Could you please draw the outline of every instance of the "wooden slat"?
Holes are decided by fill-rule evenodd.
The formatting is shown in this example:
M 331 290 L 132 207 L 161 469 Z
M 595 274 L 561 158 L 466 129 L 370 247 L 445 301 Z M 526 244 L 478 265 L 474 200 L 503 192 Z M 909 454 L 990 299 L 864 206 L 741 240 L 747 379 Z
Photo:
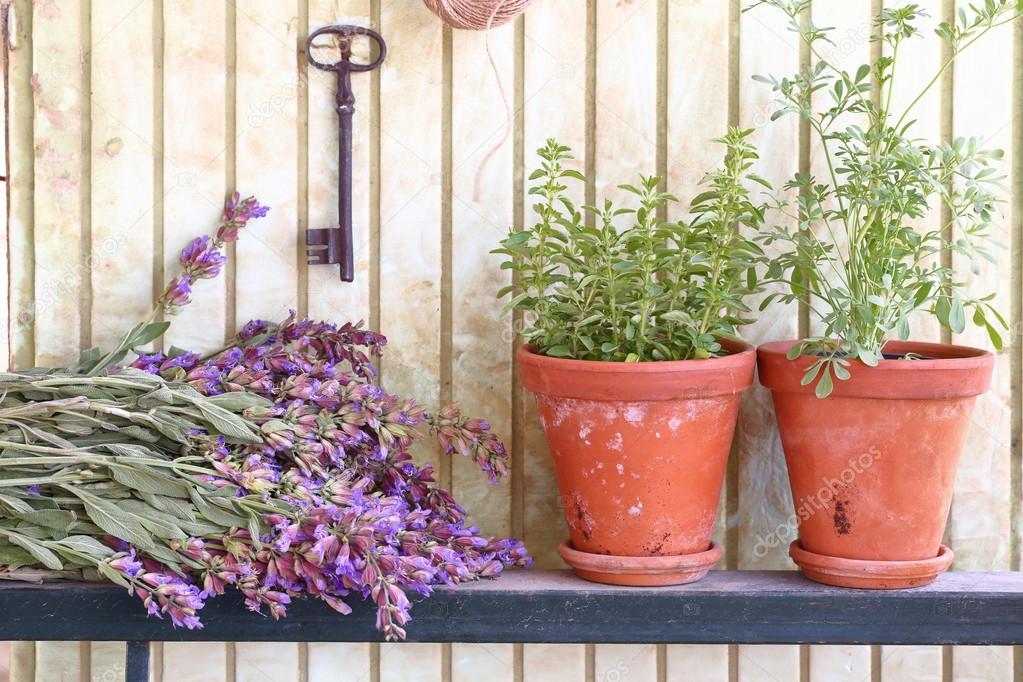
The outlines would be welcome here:
M 168 276 L 177 271 L 177 260 L 180 249 L 191 239 L 216 228 L 226 194 L 226 153 L 228 146 L 225 91 L 227 63 L 225 5 L 193 0 L 164 4 L 163 29 L 164 40 L 163 71 L 164 84 L 163 141 L 164 158 L 163 243 L 165 266 Z M 174 321 L 165 343 L 196 350 L 212 350 L 224 342 L 226 278 L 222 277 L 201 282 L 194 289 L 194 300 Z M 164 644 L 163 680 L 181 679 L 218 681 L 226 679 L 227 655 L 224 644 L 182 644 Z
M 596 0 L 596 42 L 595 47 L 596 71 L 595 94 L 596 104 L 594 156 L 596 203 L 601 204 L 606 197 L 633 208 L 635 197 L 617 186 L 623 183 L 637 184 L 639 175 L 654 175 L 657 171 L 657 110 L 657 2 L 623 3 L 616 0 Z M 656 664 L 655 648 L 642 645 L 621 646 L 605 651 L 607 647 L 598 645 L 595 652 L 597 674 L 605 679 L 627 659 L 630 666 L 637 669 L 636 680 L 654 679 Z
M 380 645 L 379 682 L 439 682 L 443 681 L 441 646 L 432 644 L 404 643 L 390 643 Z
M 586 0 L 562 0 L 558 2 L 534 3 L 525 15 L 523 121 L 524 173 L 526 177 L 539 164 L 535 152 L 549 136 L 572 148 L 576 159 L 573 166 L 582 171 L 585 151 L 585 96 L 586 36 L 579 23 L 586 13 Z M 551 462 L 536 413 L 534 399 L 516 383 L 517 390 L 522 391 L 523 421 L 515 426 L 522 442 L 525 542 L 538 567 L 550 568 L 564 566 L 556 553 L 556 548 L 567 536 Z M 525 227 L 535 222 L 531 197 L 523 196 Z M 574 26 L 572 31 L 563 30 L 567 26 Z M 581 190 L 575 198 L 582 201 Z
M 92 285 L 91 342 L 103 348 L 109 348 L 120 340 L 129 327 L 147 316 L 153 308 L 152 278 L 145 276 L 153 261 L 153 218 L 158 198 L 153 196 L 153 158 L 160 148 L 154 134 L 153 0 L 129 4 L 112 0 L 92 0 L 92 23 L 95 39 L 92 49 L 91 148 L 91 279 Z
M 495 74 L 488 66 L 487 42 L 507 98 L 511 96 L 515 24 L 507 24 L 488 33 L 461 31 L 452 34 L 452 130 L 458 132 L 452 136 L 451 244 L 452 312 L 452 377 L 454 402 L 475 416 L 487 419 L 500 437 L 511 437 L 512 350 L 510 317 L 501 315 L 501 308 L 493 295 L 511 281 L 509 271 L 497 268 L 499 259 L 489 253 L 504 238 L 512 221 L 513 188 L 511 100 L 507 111 Z M 473 460 L 457 457 L 452 463 L 452 491 L 461 505 L 469 510 L 471 522 L 489 534 L 508 534 L 511 530 L 511 505 L 509 481 L 491 487 Z
M 483 679 L 489 682 L 513 682 L 515 678 L 513 644 L 477 643 L 457 643 L 451 645 L 451 682 L 476 682 Z
M 35 157 L 34 224 L 47 226 L 35 232 L 35 362 L 41 365 L 61 365 L 75 360 L 80 349 L 83 281 L 82 187 L 84 170 L 82 156 L 82 66 L 83 32 L 80 0 L 70 0 L 59 5 L 36 5 L 33 13 L 34 127 Z
M 235 28 L 237 94 L 234 121 L 236 189 L 246 195 L 254 195 L 272 210 L 267 217 L 250 223 L 236 245 L 235 327 L 253 318 L 280 320 L 297 307 L 297 179 L 298 159 L 297 98 L 299 90 L 297 56 L 298 4 L 276 0 L 254 0 L 236 5 Z M 293 643 L 261 644 L 238 643 L 235 648 L 236 680 L 267 681 L 298 680 L 298 645 Z
M 10 87 L 9 108 L 10 201 L 7 227 L 10 287 L 9 309 L 10 347 L 10 365 L 15 368 L 27 368 L 34 365 L 34 349 L 32 305 L 34 294 L 33 219 L 34 207 L 34 139 L 33 135 L 34 93 L 32 86 L 32 4 L 30 0 L 17 0 L 11 5 L 10 16 L 13 22 L 9 70 Z
M 786 545 L 792 534 L 792 509 L 783 455 L 768 391 L 757 384 L 744 397 L 731 456 L 738 457 L 739 481 L 738 557 L 734 558 L 739 568 L 790 568 Z M 769 87 L 751 80 L 754 75 L 775 74 L 782 77 L 796 72 L 799 65 L 799 50 L 796 37 L 786 30 L 784 16 L 776 10 L 763 6 L 740 15 L 739 123 L 742 128 L 756 128 L 752 141 L 758 145 L 761 158 L 755 169 L 778 189 L 797 171 L 798 145 L 798 127 L 796 117 L 789 116 L 770 123 L 773 95 Z M 798 647 L 759 647 L 739 646 L 737 678 L 741 682 L 766 679 L 765 671 L 778 680 L 799 679 L 800 653 Z M 775 305 L 743 330 L 744 337 L 754 344 L 797 337 L 797 312 L 794 306 Z M 773 223 L 781 219 L 776 214 L 768 217 Z
M 227 679 L 227 649 L 222 643 L 188 643 L 166 642 L 163 646 L 163 660 L 162 679 L 166 682 L 174 680 L 187 680 L 191 682 L 234 682 Z
M 228 142 L 225 89 L 227 64 L 225 5 L 198 0 L 181 0 L 164 4 L 164 105 L 163 120 L 164 177 L 163 224 L 165 265 L 168 276 L 178 272 L 177 260 L 181 249 L 193 238 L 216 229 L 228 189 L 225 182 Z M 194 286 L 193 301 L 174 321 L 166 342 L 192 350 L 213 350 L 224 341 L 226 277 L 213 280 L 205 280 Z
M 587 0 L 534 3 L 524 17 L 522 141 L 524 159 L 523 190 L 529 188 L 528 175 L 537 165 L 536 151 L 548 137 L 554 137 L 574 150 L 576 168 L 584 170 L 585 152 L 586 33 L 583 29 L 587 8 Z M 523 537 L 537 567 L 550 568 L 564 566 L 555 549 L 567 536 L 552 464 L 537 415 L 533 396 L 524 390 L 516 377 L 515 387 L 522 410 L 521 421 L 515 425 L 521 450 L 513 454 L 523 459 L 521 488 L 523 503 L 520 509 Z M 523 674 L 525 682 L 539 682 L 547 680 L 582 680 L 585 673 L 585 651 L 583 646 L 525 645 L 523 649 Z M 521 197 L 524 228 L 534 222 L 531 197 Z M 563 677 L 557 677 L 553 670 L 561 671 Z M 575 199 L 584 199 L 581 190 Z
M 998 353 L 992 388 L 987 394 L 978 399 L 957 476 L 949 533 L 956 556 L 955 567 L 962 570 L 1000 570 L 1009 568 L 1011 426 L 1010 422 L 1011 380 L 1010 352 Z M 978 137 L 986 147 L 1005 150 L 1006 156 L 1000 168 L 1006 174 L 1012 163 L 1012 64 L 1002 57 L 1012 50 L 1012 26 L 1005 26 L 990 34 L 962 54 L 956 65 L 954 136 L 959 137 Z M 993 264 L 980 258 L 975 264 L 957 255 L 954 264 L 958 276 L 970 282 L 969 290 L 974 297 L 997 293 L 993 305 L 1006 316 L 1010 309 L 1012 263 L 1006 248 L 1011 242 L 1011 229 L 1008 219 L 1000 210 L 990 230 L 994 243 L 991 250 L 998 263 Z M 985 330 L 973 326 L 971 322 L 965 333 L 954 338 L 954 342 L 985 348 L 993 347 Z M 1018 331 L 1010 329 L 1002 335 L 1010 343 L 1015 342 Z M 978 277 L 970 272 L 974 264 L 981 269 Z
M 863 682 L 870 679 L 871 671 L 871 652 L 869 646 L 843 645 L 833 645 L 829 646 L 820 645 L 809 647 L 809 682 Z
M 83 288 L 86 273 L 83 260 L 83 184 L 87 179 L 83 158 L 83 52 L 88 35 L 81 21 L 82 6 L 80 0 L 70 0 L 59 5 L 34 5 L 32 50 L 35 164 L 33 225 L 46 227 L 34 230 L 34 305 L 30 313 L 34 319 L 35 365 L 65 365 L 74 361 L 81 347 Z M 36 675 L 42 679 L 59 679 L 81 675 L 81 648 L 77 643 L 39 642 L 36 647 Z
M 371 660 L 369 643 L 309 643 L 308 648 L 308 682 L 368 682 L 371 678 Z
M 53 680 L 68 681 L 79 679 L 82 674 L 81 645 L 77 642 L 45 641 L 37 641 L 35 645 L 35 658 L 34 667 L 35 679 L 41 682 Z M 31 682 L 28 680 L 19 680 L 16 682 Z
M 0 184 L 0 215 L 5 217 L 3 229 L 4 238 L 0 242 L 0 289 L 3 293 L 3 298 L 0 302 L 0 367 L 10 370 L 11 352 L 11 340 L 10 307 L 8 303 L 12 300 L 12 291 L 9 265 L 11 258 L 9 244 L 10 240 L 8 214 L 7 179 Z M 5 105 L 0 113 L 0 141 L 4 150 L 8 149 L 8 115 L 7 108 Z M 10 176 L 6 154 L 0 161 L 0 172 L 6 179 Z M 4 10 L 8 15 L 13 14 L 14 9 Z
M 523 660 L 523 682 L 584 682 L 586 675 L 585 651 L 583 646 L 556 644 L 538 644 L 524 647 Z
M 727 682 L 729 678 L 729 645 L 668 645 L 666 660 L 666 679 L 670 682 Z
M 97 642 L 91 643 L 90 666 L 90 679 L 100 682 L 120 682 L 125 679 L 125 667 L 126 645 L 122 642 Z
M 356 97 L 356 112 L 353 120 L 352 181 L 353 242 L 355 250 L 355 282 L 340 283 L 338 266 L 315 266 L 308 269 L 308 309 L 310 317 L 338 322 L 364 320 L 369 323 L 371 290 L 370 271 L 371 245 L 370 209 L 372 198 L 370 172 L 371 125 L 373 117 L 371 91 L 372 74 L 354 74 L 353 85 Z M 308 212 L 310 229 L 337 226 L 338 156 L 338 122 L 334 98 L 336 75 L 308 66 Z M 329 23 L 342 23 L 369 26 L 370 0 L 309 0 L 309 32 Z
M 381 30 L 392 47 L 380 74 L 380 292 L 380 330 L 390 342 L 382 363 L 382 378 L 386 388 L 435 409 L 441 397 L 441 332 L 442 196 L 443 176 L 441 143 L 443 70 L 442 26 L 422 3 L 381 3 Z M 412 679 L 433 680 L 441 675 L 442 646 L 428 645 L 389 645 L 380 647 L 380 681 Z M 418 461 L 437 462 L 436 448 L 424 445 L 416 455 Z
M 873 0 L 849 0 L 839 3 L 814 1 L 811 11 L 813 25 L 820 27 L 834 27 L 831 36 L 833 44 L 818 45 L 824 58 L 831 64 L 855 76 L 859 65 L 871 63 L 871 38 L 873 30 Z M 869 647 L 843 646 L 811 646 L 809 653 L 810 680 L 827 680 L 859 682 L 870 675 L 871 652 Z M 829 180 L 830 176 L 826 159 L 819 137 L 808 130 L 809 136 L 809 153 L 810 171 L 821 183 Z M 832 106 L 830 89 L 817 92 L 814 98 L 815 111 L 821 111 Z M 811 314 L 809 320 L 810 334 L 821 334 L 824 328 L 817 318 Z M 863 122 L 855 117 L 847 117 L 835 125 L 844 126 Z M 841 248 L 847 248 L 845 241 L 841 240 Z M 816 62 L 816 57 L 810 56 L 810 63 Z M 839 230 L 835 235 L 842 239 Z
M 239 643 L 235 645 L 235 654 L 234 665 L 236 682 L 299 682 L 299 666 L 298 645 L 290 642 L 279 642 L 263 643 Z
M 297 99 L 299 88 L 297 58 L 298 2 L 274 0 L 252 0 L 236 5 L 237 100 L 235 112 L 236 188 L 245 195 L 254 195 L 272 208 L 267 217 L 250 223 L 237 244 L 237 268 L 235 293 L 236 325 L 254 318 L 281 319 L 297 306 L 297 166 L 298 162 Z
M 881 651 L 881 679 L 885 682 L 942 682 L 942 648 L 937 646 L 882 646 Z
M 943 0 L 924 0 L 920 5 L 930 16 L 917 21 L 922 35 L 903 43 L 900 49 L 898 72 L 893 90 L 892 107 L 897 119 L 924 85 L 936 71 L 942 57 L 940 42 L 933 34 L 933 27 L 943 19 Z M 882 647 L 882 677 L 885 682 L 899 682 L 910 679 L 940 679 L 942 668 L 942 650 L 938 647 L 898 648 Z M 916 119 L 913 136 L 935 144 L 941 139 L 942 91 L 937 86 L 915 106 L 912 117 Z M 911 334 L 914 339 L 929 341 L 942 341 L 942 331 L 936 320 L 921 313 L 911 323 Z M 941 216 L 936 200 L 927 216 L 915 222 L 917 229 L 922 231 L 935 229 L 940 223 Z M 884 0 L 884 7 L 899 7 L 905 4 L 895 0 Z

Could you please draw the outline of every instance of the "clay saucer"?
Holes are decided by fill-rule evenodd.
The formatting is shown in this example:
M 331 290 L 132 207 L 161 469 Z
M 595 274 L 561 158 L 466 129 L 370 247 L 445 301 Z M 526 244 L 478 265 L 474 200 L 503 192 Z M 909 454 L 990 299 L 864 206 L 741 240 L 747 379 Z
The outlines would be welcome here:
M 923 586 L 932 582 L 951 565 L 954 555 L 949 547 L 941 545 L 938 554 L 933 558 L 921 560 L 890 561 L 859 560 L 824 555 L 807 551 L 797 539 L 789 546 L 789 554 L 808 579 L 827 585 L 864 589 L 903 589 Z
M 559 554 L 578 576 L 589 581 L 607 584 L 633 586 L 656 586 L 677 585 L 693 582 L 703 578 L 721 557 L 722 551 L 720 546 L 713 542 L 706 551 L 691 554 L 668 556 L 620 556 L 588 553 L 571 548 L 569 541 L 565 541 L 558 548 Z

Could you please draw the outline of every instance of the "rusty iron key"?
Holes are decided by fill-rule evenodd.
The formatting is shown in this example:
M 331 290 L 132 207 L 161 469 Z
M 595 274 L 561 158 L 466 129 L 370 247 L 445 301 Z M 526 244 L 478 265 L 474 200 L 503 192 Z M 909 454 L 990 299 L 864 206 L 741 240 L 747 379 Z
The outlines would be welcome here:
M 353 230 L 352 225 L 352 120 L 355 108 L 355 99 L 351 84 L 351 73 L 374 70 L 381 65 L 386 55 L 386 45 L 382 37 L 376 32 L 364 27 L 349 25 L 330 25 L 317 29 L 306 40 L 305 52 L 308 62 L 316 68 L 337 73 L 336 108 L 339 119 L 339 149 L 338 228 L 308 229 L 306 233 L 307 257 L 309 264 L 340 264 L 340 277 L 342 281 L 352 282 L 354 278 Z M 313 57 L 313 41 L 321 35 L 336 35 L 340 56 L 337 62 L 330 63 L 320 62 Z M 378 55 L 371 63 L 352 62 L 352 43 L 358 36 L 365 36 L 378 45 Z

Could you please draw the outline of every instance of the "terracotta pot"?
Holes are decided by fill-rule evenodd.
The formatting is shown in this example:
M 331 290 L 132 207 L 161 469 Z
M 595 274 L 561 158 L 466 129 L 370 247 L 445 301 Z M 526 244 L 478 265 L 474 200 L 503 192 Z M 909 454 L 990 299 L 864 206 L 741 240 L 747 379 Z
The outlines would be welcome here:
M 660 362 L 620 363 L 568 360 L 538 355 L 530 345 L 519 349 L 517 358 L 524 387 L 534 393 L 551 454 L 570 536 L 570 545 L 564 546 L 561 555 L 583 578 L 614 584 L 637 585 L 679 584 L 701 578 L 717 560 L 721 550 L 712 545 L 711 537 L 742 391 L 751 386 L 755 359 L 752 347 L 742 342 L 722 342 L 731 354 L 721 358 Z M 698 554 L 697 565 L 677 557 Z M 617 558 L 613 563 L 605 560 L 607 554 Z
M 950 506 L 957 467 L 976 397 L 989 389 L 994 361 L 993 354 L 977 348 L 920 342 L 888 342 L 886 354 L 914 354 L 930 359 L 885 359 L 874 368 L 852 360 L 849 380 L 835 382 L 831 397 L 816 399 L 813 385 L 800 386 L 800 380 L 815 358 L 801 357 L 792 362 L 784 356 L 795 341 L 768 343 L 758 348 L 759 381 L 771 390 L 788 470 L 800 537 L 789 552 L 810 579 L 837 586 L 885 588 L 912 587 L 929 583 L 951 563 L 952 553 L 940 545 Z

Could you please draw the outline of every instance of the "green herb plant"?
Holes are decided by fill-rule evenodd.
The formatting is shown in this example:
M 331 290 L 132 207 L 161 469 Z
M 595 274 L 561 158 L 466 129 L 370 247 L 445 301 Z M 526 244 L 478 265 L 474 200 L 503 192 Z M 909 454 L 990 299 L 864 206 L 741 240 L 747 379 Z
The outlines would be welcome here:
M 895 84 L 920 80 L 918 73 L 898 68 L 906 42 L 923 38 L 918 22 L 927 15 L 916 3 L 883 10 L 876 20 L 877 33 L 886 50 L 873 67 L 863 64 L 853 72 L 839 68 L 826 57 L 831 31 L 804 20 L 809 0 L 763 0 L 756 5 L 768 5 L 788 15 L 790 28 L 810 50 L 812 67 L 785 78 L 757 76 L 777 93 L 779 106 L 772 119 L 793 113 L 806 121 L 817 140 L 828 172 L 821 177 L 798 173 L 784 188 L 799 196 L 795 201 L 776 199 L 777 207 L 792 226 L 775 226 L 765 231 L 764 243 L 780 245 L 782 252 L 768 267 L 766 281 L 786 283 L 786 290 L 765 296 L 760 309 L 779 299 L 787 303 L 802 299 L 821 324 L 822 334 L 802 340 L 790 350 L 789 357 L 818 356 L 803 378 L 804 385 L 815 381 L 818 398 L 831 394 L 835 379 L 849 379 L 852 358 L 876 367 L 888 339 L 910 337 L 910 318 L 917 310 L 935 316 L 942 326 L 960 334 L 969 318 L 986 329 L 995 347 L 1001 349 L 1005 321 L 992 304 L 993 295 L 976 298 L 968 295 L 966 282 L 941 260 L 942 251 L 969 259 L 978 273 L 978 258 L 993 260 L 986 247 L 989 226 L 998 209 L 999 172 L 993 163 L 1002 157 L 1001 150 L 987 150 L 977 138 L 959 138 L 949 143 L 931 144 L 913 136 L 914 109 L 962 53 L 990 31 L 1021 16 L 1023 0 L 985 0 L 960 11 L 955 22 L 938 24 L 935 35 L 948 46 L 949 57 L 929 76 L 905 110 L 892 105 Z M 940 206 L 945 206 L 949 220 L 930 230 L 914 229 L 913 222 Z
M 636 207 L 621 207 L 606 199 L 600 206 L 577 206 L 568 192 L 568 182 L 586 183 L 582 173 L 565 165 L 572 158 L 570 149 L 551 139 L 537 152 L 542 164 L 531 175 L 536 223 L 530 228 L 511 231 L 494 252 L 506 257 L 501 267 L 515 272 L 516 282 L 498 292 L 498 297 L 511 296 L 506 310 L 521 309 L 528 324 L 521 335 L 547 356 L 602 361 L 653 361 L 707 358 L 726 354 L 719 340 L 737 335 L 736 328 L 749 321 L 740 316 L 750 311 L 742 299 L 761 289 L 757 269 L 764 253 L 751 236 L 763 223 L 764 206 L 754 201 L 747 186 L 750 182 L 770 187 L 750 170 L 757 157 L 747 130 L 731 129 L 717 141 L 727 148 L 722 166 L 704 177 L 704 191 L 691 201 L 689 219 L 666 223 L 658 216 L 675 197 L 660 190 L 661 178 L 641 175 L 639 184 L 618 186 L 635 198 Z M 592 215 L 591 225 L 583 218 Z

